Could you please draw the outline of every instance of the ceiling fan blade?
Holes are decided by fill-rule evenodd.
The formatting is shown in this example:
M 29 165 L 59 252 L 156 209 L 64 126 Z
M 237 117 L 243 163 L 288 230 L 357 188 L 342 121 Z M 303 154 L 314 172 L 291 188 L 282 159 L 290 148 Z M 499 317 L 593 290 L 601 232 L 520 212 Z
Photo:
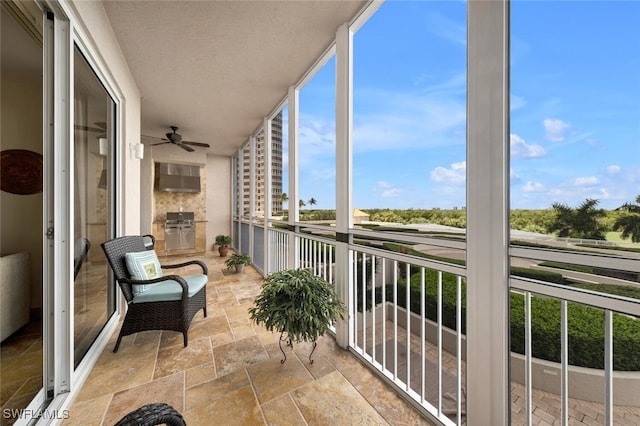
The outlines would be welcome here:
M 94 122 L 95 125 L 104 130 L 106 130 L 107 124 L 108 123 L 104 122 L 98 121 L 100 122 Z
M 150 145 L 150 146 L 163 145 L 167 143 L 171 143 L 168 141 L 164 141 L 166 142 L 162 142 L 151 144 Z
M 106 129 L 92 127 L 81 125 L 74 125 L 75 129 L 88 131 L 95 132 L 99 132 L 103 133 L 105 130 Z
M 192 148 L 186 145 L 184 145 L 181 143 L 177 143 L 176 145 L 189 152 L 193 152 L 196 151 Z
M 183 144 L 186 144 L 194 146 L 204 147 L 209 148 L 210 146 L 209 144 L 197 142 L 185 141 L 180 142 Z
M 167 141 L 169 140 L 165 138 L 155 137 L 155 136 L 141 135 L 146 138 L 159 140 L 163 141 Z

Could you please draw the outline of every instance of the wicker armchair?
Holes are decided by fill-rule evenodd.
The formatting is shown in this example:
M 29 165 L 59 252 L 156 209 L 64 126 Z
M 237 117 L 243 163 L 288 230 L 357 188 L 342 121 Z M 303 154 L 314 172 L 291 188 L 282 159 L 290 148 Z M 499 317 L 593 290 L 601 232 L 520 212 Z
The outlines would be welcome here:
M 115 426 L 151 426 L 164 424 L 174 426 L 187 426 L 181 414 L 170 405 L 165 403 L 150 403 L 152 404 L 147 404 L 131 412 L 116 423 Z
M 177 275 L 165 275 L 161 277 L 148 280 L 136 280 L 132 279 L 126 264 L 125 255 L 129 253 L 137 253 L 152 249 L 145 242 L 145 236 L 123 236 L 105 242 L 101 244 L 116 279 L 129 306 L 115 346 L 113 352 L 117 352 L 122 338 L 124 336 L 147 330 L 171 330 L 183 333 L 185 348 L 188 344 L 188 329 L 195 314 L 202 308 L 206 318 L 206 283 L 198 290 L 196 286 L 192 286 L 191 291 L 188 282 L 193 278 L 206 281 L 207 267 L 202 261 L 194 260 L 183 263 L 171 265 L 160 265 L 162 269 L 168 269 L 184 267 L 190 265 L 197 265 L 201 268 L 204 275 L 181 276 Z M 147 296 L 154 292 L 150 290 L 141 293 L 134 291 L 134 286 L 146 285 L 148 289 L 155 286 L 170 287 L 174 290 L 172 296 L 163 301 L 162 295 L 156 294 L 151 300 L 140 295 Z

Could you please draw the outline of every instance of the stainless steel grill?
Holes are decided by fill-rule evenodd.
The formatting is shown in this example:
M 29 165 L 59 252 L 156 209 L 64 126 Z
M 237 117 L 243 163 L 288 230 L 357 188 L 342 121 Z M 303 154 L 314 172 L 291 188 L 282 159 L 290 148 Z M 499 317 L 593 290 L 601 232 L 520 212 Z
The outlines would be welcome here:
M 195 249 L 195 227 L 194 212 L 168 212 L 166 216 L 165 227 L 165 251 L 169 252 L 174 250 Z

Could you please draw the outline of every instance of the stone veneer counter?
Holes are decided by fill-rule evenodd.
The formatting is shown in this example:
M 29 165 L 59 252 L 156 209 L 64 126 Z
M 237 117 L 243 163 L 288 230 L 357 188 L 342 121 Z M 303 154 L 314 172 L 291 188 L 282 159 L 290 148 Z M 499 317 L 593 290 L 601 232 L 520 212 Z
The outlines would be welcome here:
M 152 234 L 156 239 L 154 248 L 157 255 L 160 256 L 186 255 L 193 254 L 201 254 L 206 252 L 206 225 L 207 221 L 201 221 L 195 220 L 195 249 L 191 249 L 173 250 L 169 252 L 166 252 L 165 247 L 165 222 L 156 221 L 152 223 Z

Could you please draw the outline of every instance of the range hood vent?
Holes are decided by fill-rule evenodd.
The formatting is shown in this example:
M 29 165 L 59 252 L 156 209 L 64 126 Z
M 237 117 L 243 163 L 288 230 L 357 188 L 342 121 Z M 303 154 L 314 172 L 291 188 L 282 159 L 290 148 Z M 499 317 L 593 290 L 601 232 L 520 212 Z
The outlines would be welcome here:
M 197 193 L 201 192 L 200 171 L 200 166 L 185 165 L 181 164 L 160 163 L 156 163 L 155 177 L 156 189 L 162 192 L 174 192 Z

